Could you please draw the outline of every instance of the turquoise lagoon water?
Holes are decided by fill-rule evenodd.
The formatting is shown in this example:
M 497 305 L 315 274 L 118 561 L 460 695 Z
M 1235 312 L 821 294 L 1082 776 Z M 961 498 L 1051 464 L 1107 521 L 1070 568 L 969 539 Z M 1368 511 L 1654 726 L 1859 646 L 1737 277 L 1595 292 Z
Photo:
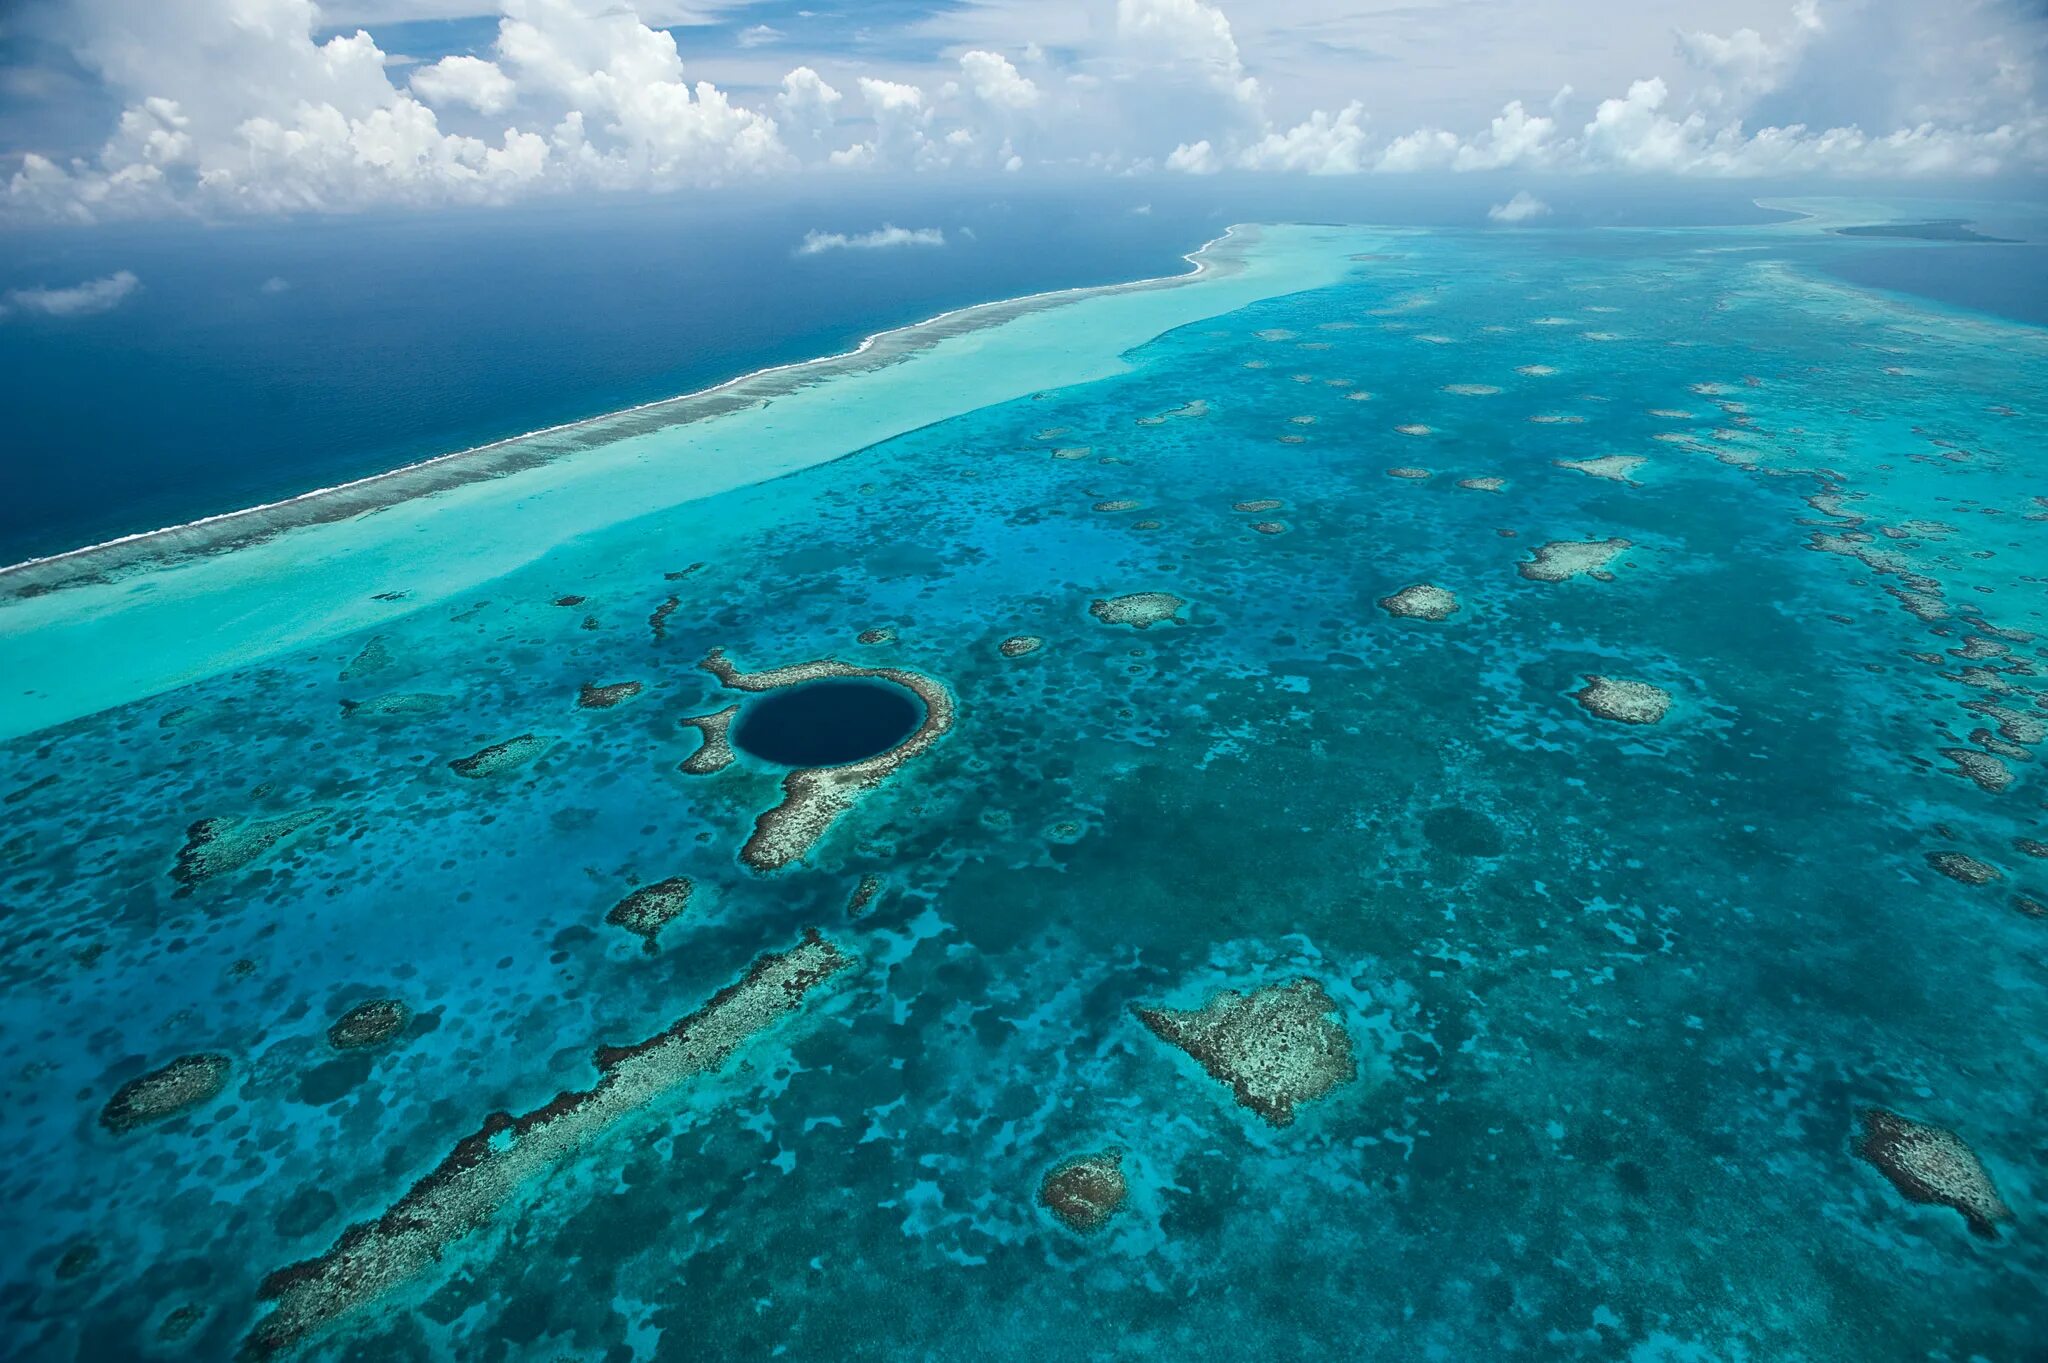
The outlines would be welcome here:
M 1236 271 L 1041 309 L 703 421 L 635 427 L 562 458 L 216 552 L 82 569 L 0 608 L 6 715 L 0 1187 L 15 1228 L 0 1247 L 7 1355 L 22 1358 L 232 1357 L 267 1316 L 258 1285 L 395 1206 L 495 1112 L 530 1114 L 597 1081 L 596 1048 L 653 1037 L 812 927 L 857 960 L 714 1073 L 663 1091 L 563 1149 L 297 1352 L 346 1359 L 1347 1357 L 1737 1360 L 2040 1360 L 2048 1326 L 2041 1092 L 2048 1077 L 2048 863 L 2038 748 L 2048 662 L 2048 343 L 2036 329 L 1858 292 L 1789 267 L 1784 252 L 1951 249 L 1820 238 L 1797 228 L 1480 233 L 1269 227 L 1217 248 Z M 958 702 L 951 730 L 849 807 L 797 864 L 757 873 L 738 854 L 782 773 L 747 756 L 714 775 L 679 772 L 701 739 L 683 720 L 746 699 L 697 666 L 715 648 L 750 670 L 828 657 L 936 678 Z M 1132 1015 L 1306 977 L 1322 985 L 1357 1058 L 1354 1077 L 1272 1127 Z M 1945 1206 L 1912 1204 L 1855 1151 L 1859 1112 L 1874 1105 L 1957 1133 L 2014 1213 L 1992 1240 Z M 98 1114 L 124 1082 L 191 1052 L 228 1058 L 223 1092 L 165 1121 L 116 1135 Z M 1103 1231 L 1075 1235 L 1036 1205 L 1040 1178 L 1066 1158 L 1119 1149 L 1130 1197 Z M 196 884 L 172 874 L 194 821 L 298 816 L 305 826 Z M 1598 719 L 1573 700 L 1588 674 L 1648 681 L 1672 697 L 1657 725 Z M 633 888 L 683 876 L 695 893 L 650 949 L 605 916 Z M 337 1050 L 329 1024 L 373 997 L 402 1000 L 413 1022 L 381 1049 Z M 1523 575 L 1540 545 L 1626 538 L 1606 580 Z M 1179 619 L 1140 630 L 1098 619 L 1091 602 L 1141 591 L 1180 597 Z M 466 780 L 448 762 L 527 733 L 549 741 L 528 764 Z M 1377 603 L 1418 582 L 1456 593 L 1448 620 L 1396 618 Z M 631 680 L 645 690 L 607 709 L 578 708 L 580 687 Z M 1962 852 L 1998 877 L 1967 884 L 1928 859 Z

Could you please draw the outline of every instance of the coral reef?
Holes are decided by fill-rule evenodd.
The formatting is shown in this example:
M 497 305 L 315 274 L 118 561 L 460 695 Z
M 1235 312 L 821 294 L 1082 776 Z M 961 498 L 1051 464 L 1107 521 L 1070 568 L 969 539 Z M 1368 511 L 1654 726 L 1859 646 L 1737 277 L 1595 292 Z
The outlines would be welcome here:
M 1128 1192 L 1121 1166 L 1122 1151 L 1111 1149 L 1067 1159 L 1046 1172 L 1038 1190 L 1037 1201 L 1069 1229 L 1084 1235 L 1099 1230 L 1123 1207 Z
M 2013 1217 L 1976 1153 L 1954 1131 L 1919 1123 L 1880 1108 L 1867 1108 L 1861 1114 L 1863 1130 L 1855 1153 L 1885 1174 L 1902 1195 L 1916 1204 L 1949 1206 L 1960 1213 L 1974 1233 L 1985 1239 L 1999 1239 L 1999 1224 Z
M 1505 483 L 1505 479 L 1495 476 L 1481 476 L 1459 480 L 1457 486 L 1464 489 L 1497 492 L 1501 490 Z
M 652 637 L 658 641 L 665 638 L 668 620 L 679 607 L 679 597 L 671 594 L 650 615 L 648 621 Z
M 1378 600 L 1377 604 L 1391 615 L 1441 622 L 1460 609 L 1460 603 L 1455 594 L 1443 588 L 1427 583 L 1410 585 L 1391 595 Z
M 1297 1105 L 1319 1098 L 1358 1074 L 1350 1035 L 1335 1018 L 1336 1006 L 1318 981 L 1307 977 L 1243 994 L 1231 989 L 1217 993 L 1198 1009 L 1186 1011 L 1138 1006 L 1134 1014 L 1155 1036 L 1193 1057 L 1207 1073 L 1230 1087 L 1239 1103 L 1278 1128 L 1292 1123 Z
M 1945 747 L 1938 750 L 1940 755 L 1953 763 L 1953 773 L 1972 781 L 1982 789 L 1993 794 L 2004 791 L 2015 778 L 2013 772 L 1997 755 L 1971 748 Z
M 642 938 L 643 952 L 651 955 L 658 951 L 658 936 L 664 926 L 682 914 L 688 906 L 694 887 L 690 878 L 679 876 L 637 888 L 611 908 L 605 915 L 605 922 Z
M 871 646 L 890 644 L 896 642 L 897 636 L 895 629 L 886 626 L 873 628 L 863 631 L 857 637 L 857 642 Z
M 1641 681 L 1585 674 L 1585 685 L 1572 696 L 1588 712 L 1602 719 L 1633 725 L 1645 725 L 1659 723 L 1668 712 L 1672 699 L 1670 693 L 1654 685 Z
M 1141 503 L 1130 499 L 1112 499 L 1099 501 L 1093 504 L 1092 510 L 1099 513 L 1119 513 L 1137 509 Z
M 194 1303 L 186 1303 L 172 1310 L 160 1323 L 155 1333 L 159 1341 L 170 1343 L 181 1342 L 206 1315 L 205 1308 Z
M 1602 457 L 1578 460 L 1553 460 L 1555 467 L 1581 472 L 1596 478 L 1623 483 L 1632 486 L 1636 485 L 1633 473 L 1648 461 L 1645 457 L 1633 455 L 1609 455 Z
M 429 717 L 446 712 L 455 704 L 451 697 L 434 693 L 391 693 L 361 701 L 344 699 L 340 702 L 344 716 L 354 718 L 383 719 L 408 719 Z
M 872 872 L 862 874 L 849 899 L 846 910 L 848 918 L 856 920 L 866 915 L 884 884 L 882 877 Z
M 1548 582 L 1563 582 L 1575 576 L 1584 575 L 1603 582 L 1613 580 L 1606 566 L 1633 545 L 1631 541 L 1617 537 L 1602 541 L 1582 542 L 1551 542 L 1534 550 L 1532 559 L 1519 565 L 1521 575 L 1529 579 Z
M 364 1049 L 380 1046 L 401 1032 L 411 1020 L 411 1011 L 403 1002 L 392 998 L 375 998 L 353 1006 L 328 1028 L 328 1039 L 335 1048 L 345 1050 Z
M 1933 869 L 1950 878 L 1968 885 L 1983 885 L 2002 879 L 2002 873 L 1997 867 L 1961 852 L 1949 850 L 1926 853 L 1926 860 Z
M 803 856 L 838 816 L 908 761 L 926 751 L 952 724 L 956 705 L 950 691 L 935 679 L 906 669 L 862 667 L 827 658 L 754 673 L 742 672 L 716 649 L 701 664 L 729 689 L 758 693 L 826 678 L 873 678 L 904 687 L 924 702 L 925 715 L 918 727 L 894 747 L 870 757 L 836 767 L 796 769 L 783 777 L 783 800 L 760 816 L 740 855 L 755 871 L 773 871 Z
M 635 680 L 608 684 L 584 684 L 580 689 L 577 703 L 580 709 L 608 709 L 641 693 L 644 689 L 644 684 Z
M 1015 658 L 1027 655 L 1036 651 L 1042 647 L 1044 641 L 1040 636 L 1020 635 L 1004 639 L 998 646 L 999 652 L 1006 658 Z
M 269 818 L 213 817 L 197 821 L 187 828 L 187 839 L 177 856 L 170 875 L 187 891 L 216 876 L 245 867 L 270 852 L 297 833 L 323 819 L 329 811 L 323 807 L 314 807 Z
M 523 767 L 541 755 L 554 741 L 552 736 L 527 733 L 501 742 L 489 745 L 468 756 L 451 760 L 447 765 L 460 776 L 470 779 L 486 779 Z
M 119 1135 L 166 1119 L 212 1100 L 224 1090 L 232 1067 L 228 1057 L 213 1052 L 184 1055 L 159 1068 L 122 1084 L 101 1110 L 99 1121 L 109 1130 Z
M 1232 509 L 1237 512 L 1254 514 L 1265 513 L 1281 509 L 1284 505 L 1283 500 L 1272 498 L 1257 498 L 1234 503 Z
M 1093 601 L 1089 608 L 1091 614 L 1105 624 L 1126 625 L 1141 630 L 1162 622 L 1178 622 L 1178 612 L 1187 604 L 1185 600 L 1169 593 L 1149 591 Z
M 599 1078 L 591 1088 L 559 1094 L 544 1106 L 522 1114 L 493 1113 L 379 1218 L 351 1226 L 324 1255 L 273 1272 L 263 1282 L 260 1295 L 274 1307 L 252 1327 L 243 1349 L 244 1357 L 271 1357 L 295 1347 L 349 1313 L 377 1301 L 442 1261 L 452 1247 L 488 1223 L 526 1185 L 623 1120 L 725 1066 L 746 1043 L 801 1006 L 817 987 L 854 963 L 854 958 L 811 931 L 791 950 L 760 956 L 742 978 L 674 1025 L 632 1046 L 600 1048 L 595 1057 Z
M 728 738 L 730 728 L 739 711 L 739 703 L 733 703 L 720 710 L 697 716 L 686 717 L 679 721 L 682 725 L 699 729 L 702 741 L 696 752 L 679 763 L 679 771 L 693 775 L 711 774 L 723 769 L 734 761 L 735 755 Z
M 1177 418 L 1194 418 L 1206 415 L 1209 409 L 1206 400 L 1196 399 L 1180 407 L 1155 415 L 1137 418 L 1137 424 L 1147 426 L 1156 426 Z
M 1265 535 L 1278 535 L 1286 532 L 1287 528 L 1286 523 L 1274 521 L 1259 521 L 1253 523 L 1251 528 L 1257 533 Z
M 362 647 L 352 660 L 339 674 L 339 680 L 346 682 L 370 675 L 389 667 L 393 660 L 382 636 L 373 636 Z

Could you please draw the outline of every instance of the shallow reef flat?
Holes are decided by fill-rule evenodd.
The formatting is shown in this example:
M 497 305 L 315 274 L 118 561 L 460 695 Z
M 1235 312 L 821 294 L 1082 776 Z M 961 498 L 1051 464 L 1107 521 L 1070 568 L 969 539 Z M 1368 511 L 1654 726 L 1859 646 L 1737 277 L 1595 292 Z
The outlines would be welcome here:
M 312 584 L 272 640 L 197 660 L 213 618 L 175 606 L 200 581 L 247 605 L 298 534 L 0 607 L 67 620 L 0 645 L 59 686 L 0 749 L 0 1356 L 36 1363 L 254 1356 L 377 1363 L 667 1356 L 841 1360 L 1282 1357 L 1901 1363 L 2032 1358 L 2048 1329 L 2041 1093 L 2048 1085 L 2048 521 L 2048 340 L 2030 330 L 1852 292 L 1799 271 L 1797 252 L 1949 249 L 1764 227 L 1666 232 L 1272 232 L 1209 304 L 1164 291 L 992 340 L 874 358 L 837 423 L 808 377 L 732 414 L 760 460 L 741 467 L 659 413 L 557 441 L 545 462 L 310 530 Z M 837 687 L 883 704 L 870 742 L 827 752 L 764 739 L 777 713 Z M 106 703 L 84 634 L 137 653 L 114 681 L 190 668 Z M 1556 465 L 1650 452 L 1629 483 Z

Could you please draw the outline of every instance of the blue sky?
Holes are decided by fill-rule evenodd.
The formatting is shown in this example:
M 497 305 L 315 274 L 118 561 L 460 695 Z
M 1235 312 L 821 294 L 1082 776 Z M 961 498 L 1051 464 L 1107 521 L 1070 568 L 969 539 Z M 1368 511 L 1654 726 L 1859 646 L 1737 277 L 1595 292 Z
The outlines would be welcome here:
M 171 215 L 213 217 L 490 203 L 612 191 L 701 192 L 764 179 L 858 175 L 1560 174 L 1873 180 L 2034 175 L 2048 158 L 2048 119 L 2039 102 L 2048 17 L 2040 0 L 1126 0 L 864 0 L 863 4 L 765 0 L 207 0 L 19 0 L 0 21 L 0 212 L 13 221 L 70 222 Z

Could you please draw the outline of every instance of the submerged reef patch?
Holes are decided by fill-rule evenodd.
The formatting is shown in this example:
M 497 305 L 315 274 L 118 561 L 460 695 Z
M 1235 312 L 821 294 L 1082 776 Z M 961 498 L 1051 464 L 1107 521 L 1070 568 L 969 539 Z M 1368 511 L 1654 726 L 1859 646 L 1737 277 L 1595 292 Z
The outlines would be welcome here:
M 1584 542 L 1551 542 L 1532 551 L 1534 558 L 1519 565 L 1521 575 L 1529 579 L 1548 582 L 1563 582 L 1575 576 L 1584 575 L 1603 582 L 1613 580 L 1606 566 L 1633 545 L 1631 541 L 1617 537 L 1602 541 Z
M 667 622 L 680 605 L 679 597 L 671 594 L 650 614 L 648 622 L 652 638 L 658 641 L 666 637 Z
M 1015 658 L 1025 656 L 1042 648 L 1043 640 L 1040 636 L 1020 635 L 1004 639 L 998 646 L 998 650 L 1004 658 Z
M 658 952 L 658 937 L 663 927 L 686 911 L 694 889 L 693 881 L 679 876 L 637 888 L 611 908 L 605 915 L 605 922 L 642 938 L 642 950 L 649 955 Z
M 1141 630 L 1162 622 L 1179 623 L 1178 612 L 1188 603 L 1180 597 L 1164 592 L 1139 592 L 1111 598 L 1094 600 L 1089 607 L 1090 613 L 1105 624 L 1124 625 Z
M 447 765 L 460 776 L 470 779 L 484 779 L 515 770 L 535 760 L 554 742 L 553 736 L 528 733 L 487 746 L 468 756 L 451 760 Z
M 1443 588 L 1427 583 L 1408 586 L 1389 596 L 1379 599 L 1377 604 L 1391 615 L 1441 622 L 1460 609 L 1460 603 L 1455 594 Z
M 1574 699 L 1588 712 L 1602 719 L 1633 725 L 1657 724 L 1666 716 L 1672 700 L 1670 693 L 1650 683 L 1634 680 L 1586 674 L 1584 687 L 1573 693 Z
M 641 693 L 644 689 L 644 684 L 635 680 L 608 684 L 584 684 L 580 689 L 577 703 L 580 709 L 609 709 Z
M 340 702 L 344 716 L 352 718 L 385 719 L 409 719 L 430 717 L 446 712 L 455 704 L 451 697 L 434 693 L 397 693 L 374 697 L 361 701 L 345 699 Z
M 1497 476 L 1479 476 L 1458 480 L 1457 486 L 1464 489 L 1498 492 L 1505 486 L 1505 479 Z
M 1281 509 L 1284 505 L 1283 500 L 1272 498 L 1257 498 L 1233 503 L 1233 511 L 1253 514 L 1266 513 Z
M 1236 1101 L 1275 1127 L 1290 1125 L 1297 1105 L 1319 1098 L 1358 1075 L 1351 1037 L 1336 1018 L 1336 1005 L 1317 980 L 1306 977 L 1246 993 L 1222 990 L 1195 1011 L 1139 1006 L 1133 1012 L 1158 1038 L 1192 1056 L 1207 1073 L 1232 1088 Z
M 369 1000 L 350 1008 L 328 1028 L 328 1040 L 338 1050 L 364 1049 L 380 1046 L 403 1030 L 411 1019 L 410 1009 L 401 1001 L 388 997 Z
M 864 678 L 892 683 L 911 691 L 924 705 L 924 718 L 908 736 L 884 752 L 839 766 L 798 768 L 784 776 L 782 802 L 760 815 L 740 855 L 755 871 L 773 871 L 803 856 L 837 817 L 906 762 L 927 750 L 952 724 L 956 704 L 950 691 L 935 679 L 903 668 L 857 666 L 828 658 L 754 673 L 743 672 L 716 649 L 701 664 L 729 689 L 760 693 L 820 680 Z
M 1946 850 L 1926 853 L 1927 863 L 1941 874 L 1964 884 L 1980 886 L 2002 879 L 2003 874 L 1997 867 L 1961 852 Z
M 1556 467 L 1580 472 L 1599 479 L 1619 482 L 1632 486 L 1637 485 L 1633 475 L 1636 470 L 1649 461 L 1643 456 L 1631 455 L 1609 455 L 1596 458 L 1552 461 Z
M 378 672 L 390 666 L 393 660 L 383 638 L 380 634 L 369 639 L 339 674 L 339 680 L 346 682 Z
M 443 1260 L 454 1245 L 488 1223 L 530 1181 L 556 1166 L 611 1127 L 726 1064 L 744 1044 L 799 1008 L 819 985 L 854 963 L 854 958 L 812 930 L 792 949 L 759 957 L 741 978 L 672 1026 L 632 1046 L 600 1048 L 596 1053 L 597 1083 L 585 1090 L 561 1093 L 543 1106 L 523 1114 L 493 1113 L 378 1219 L 351 1226 L 324 1255 L 272 1272 L 259 1291 L 274 1308 L 252 1328 L 243 1348 L 245 1358 L 271 1357 L 292 1348 L 354 1311 L 375 1302 Z
M 1993 794 L 2003 792 L 2015 778 L 2013 771 L 1997 755 L 1971 748 L 1945 747 L 1938 750 L 1940 755 L 1953 763 L 1953 773 L 1972 781 L 1982 789 Z
M 1161 425 L 1170 420 L 1201 417 L 1207 414 L 1209 410 L 1208 402 L 1202 399 L 1195 399 L 1177 408 L 1154 415 L 1136 418 L 1137 424 L 1147 426 Z
M 1100 1230 L 1124 1205 L 1129 1191 L 1121 1167 L 1122 1151 L 1111 1149 L 1067 1159 L 1046 1172 L 1038 1189 L 1037 1202 L 1069 1229 L 1084 1235 Z
M 269 818 L 216 817 L 199 820 L 188 827 L 186 842 L 179 852 L 170 875 L 187 891 L 215 876 L 243 868 L 267 854 L 294 835 L 325 817 L 329 811 L 324 807 L 315 807 Z
M 230 1058 L 216 1053 L 196 1053 L 182 1056 L 159 1068 L 124 1083 L 103 1106 L 99 1118 L 101 1125 L 119 1135 L 143 1126 L 159 1122 L 213 1100 L 224 1090 L 231 1070 Z
M 2014 1215 L 1999 1194 L 1989 1174 L 1974 1151 L 1959 1136 L 1945 1128 L 1916 1122 L 1880 1108 L 1866 1108 L 1862 1114 L 1863 1130 L 1855 1153 L 1885 1174 L 1902 1195 L 1916 1204 L 1949 1206 L 1960 1213 L 1974 1233 L 1985 1239 L 1999 1239 L 1999 1225 Z
M 736 759 L 729 741 L 729 730 L 740 709 L 736 702 L 720 710 L 702 715 L 686 717 L 679 721 L 683 726 L 698 728 L 702 740 L 697 751 L 679 763 L 679 770 L 687 774 L 698 775 L 711 774 L 723 769 Z
M 884 887 L 885 882 L 880 875 L 870 872 L 861 876 L 849 898 L 846 910 L 848 919 L 858 920 L 869 912 L 875 899 Z

